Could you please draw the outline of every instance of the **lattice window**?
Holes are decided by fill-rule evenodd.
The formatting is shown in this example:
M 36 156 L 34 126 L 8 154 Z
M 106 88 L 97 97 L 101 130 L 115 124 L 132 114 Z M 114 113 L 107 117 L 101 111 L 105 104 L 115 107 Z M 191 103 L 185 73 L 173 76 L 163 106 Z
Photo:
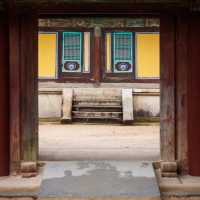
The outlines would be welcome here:
M 63 71 L 66 72 L 81 72 L 82 70 L 82 33 L 80 32 L 64 32 L 63 35 Z
M 71 33 L 67 32 L 69 33 L 64 33 L 64 60 L 76 60 L 80 62 L 81 60 L 81 33 Z
M 106 45 L 106 66 L 107 72 L 122 73 L 133 72 L 133 61 L 134 57 L 133 53 L 134 47 L 134 33 L 132 32 L 113 32 L 111 33 L 106 33 L 106 41 L 105 39 Z
M 63 32 L 63 57 L 62 62 L 63 66 L 62 68 L 62 72 L 78 72 L 89 73 L 90 71 L 90 32 Z
M 132 61 L 132 33 L 113 33 L 114 41 L 114 57 L 115 61 Z

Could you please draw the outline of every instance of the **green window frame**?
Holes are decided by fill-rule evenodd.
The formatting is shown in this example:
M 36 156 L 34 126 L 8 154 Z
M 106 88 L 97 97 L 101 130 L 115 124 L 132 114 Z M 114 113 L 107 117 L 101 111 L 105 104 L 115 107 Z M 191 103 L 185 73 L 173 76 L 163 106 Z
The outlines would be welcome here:
M 83 33 L 81 32 L 63 32 L 62 49 L 62 72 L 82 72 L 83 68 L 83 57 L 82 53 Z M 68 64 L 68 68 L 66 69 L 65 65 L 66 63 Z
M 125 31 L 106 31 L 105 33 L 104 31 L 105 37 L 104 36 L 105 52 L 105 72 L 108 73 L 120 74 L 129 73 L 129 74 L 134 73 L 135 61 L 135 32 Z
M 133 72 L 133 40 L 134 42 L 133 36 L 133 32 L 114 32 L 112 33 L 113 47 L 112 55 L 113 59 L 113 72 L 118 73 L 129 72 Z M 129 70 L 125 71 L 120 71 L 116 69 L 116 65 L 119 63 L 129 63 L 131 66 Z

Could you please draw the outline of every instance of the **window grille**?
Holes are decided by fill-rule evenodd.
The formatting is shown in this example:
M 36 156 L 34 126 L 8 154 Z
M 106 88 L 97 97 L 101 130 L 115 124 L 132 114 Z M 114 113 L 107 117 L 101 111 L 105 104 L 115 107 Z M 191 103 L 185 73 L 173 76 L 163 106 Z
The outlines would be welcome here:
M 132 71 L 133 59 L 133 33 L 131 32 L 115 32 L 111 35 L 113 35 L 113 56 L 114 72 L 130 72 Z
M 63 35 L 63 71 L 80 72 L 82 67 L 82 33 L 80 32 L 64 32 Z

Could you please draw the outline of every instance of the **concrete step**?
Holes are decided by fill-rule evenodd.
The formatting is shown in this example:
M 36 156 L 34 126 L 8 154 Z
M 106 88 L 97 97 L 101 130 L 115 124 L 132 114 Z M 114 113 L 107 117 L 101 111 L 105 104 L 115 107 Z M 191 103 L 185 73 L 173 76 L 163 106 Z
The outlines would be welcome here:
M 120 107 L 107 107 L 109 106 L 105 107 L 99 106 L 91 107 L 93 106 L 87 107 L 85 107 L 73 106 L 73 109 L 71 110 L 75 111 L 90 112 L 122 112 L 122 107 L 118 106 Z
M 78 100 L 74 99 L 73 101 L 72 110 L 72 116 L 73 120 L 79 119 L 84 120 L 84 119 L 89 120 L 94 120 L 98 119 L 103 120 L 113 120 L 122 121 L 122 115 L 123 117 L 122 110 L 122 102 L 119 98 L 117 99 L 109 99 L 104 97 L 104 99 L 101 99 L 91 98 L 91 96 L 87 96 L 89 97 L 84 97 L 84 99 Z
M 74 96 L 73 94 L 74 100 L 88 100 L 86 99 L 93 100 L 99 100 L 99 101 L 107 99 L 108 100 L 120 100 L 121 98 L 121 89 L 119 88 L 74 88 Z
M 121 107 L 122 105 L 122 101 L 120 100 L 91 100 L 93 99 L 89 100 L 89 99 L 87 100 L 73 100 L 73 106 L 78 107 Z
M 118 120 L 122 120 L 122 112 L 100 112 L 92 111 L 88 112 L 82 111 L 72 111 L 72 117 L 75 119 L 107 119 Z

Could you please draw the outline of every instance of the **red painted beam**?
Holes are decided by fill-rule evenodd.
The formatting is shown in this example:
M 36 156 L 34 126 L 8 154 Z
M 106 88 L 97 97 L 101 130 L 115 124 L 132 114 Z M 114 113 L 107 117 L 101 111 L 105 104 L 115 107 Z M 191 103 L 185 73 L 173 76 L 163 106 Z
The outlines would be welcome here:
M 6 20 L 8 18 L 0 15 L 0 176 L 7 176 L 9 173 L 9 51 L 8 32 L 8 28 Z
M 94 53 L 94 68 L 93 73 L 94 75 L 93 76 L 94 80 L 98 85 L 100 81 L 100 58 L 99 54 L 100 50 L 100 43 L 101 31 L 99 27 L 96 27 L 95 29 L 94 44 L 95 49 L 93 53 Z

